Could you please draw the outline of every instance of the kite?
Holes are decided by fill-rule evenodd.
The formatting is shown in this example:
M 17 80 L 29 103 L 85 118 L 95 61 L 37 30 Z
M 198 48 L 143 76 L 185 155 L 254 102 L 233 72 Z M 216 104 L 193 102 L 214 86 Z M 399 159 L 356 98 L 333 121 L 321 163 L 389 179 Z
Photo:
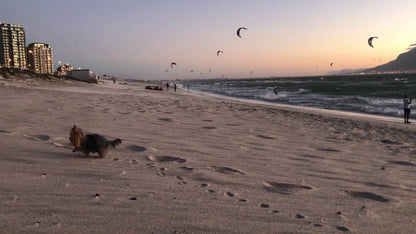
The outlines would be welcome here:
M 374 38 L 378 39 L 378 37 L 370 37 L 368 40 L 369 47 L 370 45 L 373 49 L 374 48 L 372 44 L 373 39 L 376 39 Z
M 332 68 L 333 63 L 331 61 L 330 65 Z
M 174 62 L 171 63 L 171 67 L 172 69 L 174 64 L 175 66 L 178 65 Z
M 248 29 L 244 27 L 240 27 L 239 29 L 238 27 L 236 34 L 237 32 L 237 36 L 241 38 L 240 32 L 242 29 L 246 30 Z
M 217 55 L 218 57 L 220 53 L 225 53 L 221 50 L 219 50 L 217 51 Z

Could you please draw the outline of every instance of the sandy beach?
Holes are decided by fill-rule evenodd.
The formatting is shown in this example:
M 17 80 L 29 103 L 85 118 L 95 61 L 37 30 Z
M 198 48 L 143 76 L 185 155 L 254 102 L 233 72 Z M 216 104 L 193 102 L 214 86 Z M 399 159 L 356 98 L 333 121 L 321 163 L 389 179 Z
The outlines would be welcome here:
M 28 77 L 0 78 L 0 233 L 7 233 L 282 233 L 413 233 L 416 228 L 416 175 L 415 124 L 404 124 L 401 119 L 379 117 L 313 109 L 251 103 L 189 92 L 184 89 L 164 91 L 144 90 L 146 83 L 137 82 L 125 84 L 107 82 L 103 84 L 90 84 L 68 80 L 44 80 Z M 74 124 L 88 133 L 99 133 L 110 139 L 120 138 L 123 142 L 118 148 L 110 149 L 106 158 L 85 157 L 79 152 L 72 152 L 68 133 Z

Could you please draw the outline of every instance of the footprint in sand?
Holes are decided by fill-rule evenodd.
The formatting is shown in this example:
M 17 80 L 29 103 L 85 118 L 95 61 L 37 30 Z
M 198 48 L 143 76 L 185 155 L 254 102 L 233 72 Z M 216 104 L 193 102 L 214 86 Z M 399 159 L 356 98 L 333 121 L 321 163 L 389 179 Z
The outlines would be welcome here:
M 348 232 L 350 231 L 347 227 L 341 226 L 336 226 L 337 229 L 341 231 Z
M 261 203 L 259 206 L 259 207 L 264 208 L 268 208 L 271 206 L 265 203 Z
M 161 176 L 166 176 L 166 172 L 165 174 L 166 169 L 162 167 L 163 168 L 158 168 L 158 174 Z
M 229 174 L 237 174 L 244 175 L 244 173 L 238 170 L 231 168 L 227 167 L 215 166 L 211 166 L 210 168 L 220 173 Z
M 177 157 L 167 156 L 158 156 L 150 155 L 152 156 L 148 156 L 148 159 L 154 162 L 172 162 L 185 163 L 186 161 L 186 159 L 181 158 Z
M 394 142 L 388 139 L 385 139 L 383 140 L 380 141 L 384 144 L 395 145 L 400 145 L 400 143 L 396 142 Z
M 400 165 L 405 166 L 415 166 L 415 164 L 411 162 L 401 161 L 388 161 L 388 163 Z
M 257 135 L 257 137 L 264 139 L 276 139 L 276 138 L 268 136 L 262 135 Z
M 326 148 L 319 148 L 316 150 L 320 151 L 329 152 L 343 152 L 341 151 L 336 149 Z
M 288 195 L 295 194 L 300 192 L 312 190 L 313 188 L 309 186 L 292 184 L 284 183 L 279 183 L 267 181 L 264 181 L 263 183 L 263 187 L 266 191 L 274 193 L 284 194 Z
M 23 135 L 26 137 L 33 140 L 40 141 L 47 141 L 51 139 L 50 136 L 46 135 Z
M 7 197 L 6 205 L 8 203 L 14 203 L 18 201 L 19 199 L 19 197 L 15 195 L 11 195 L 13 196 Z
M 230 192 L 226 192 L 225 194 L 229 197 L 231 198 L 234 197 L 234 193 Z
M 390 199 L 388 199 L 380 195 L 374 193 L 368 192 L 350 191 L 345 191 L 345 192 L 353 197 L 368 199 L 370 200 L 382 202 L 390 202 Z
M 202 129 L 213 130 L 211 129 L 216 129 L 216 127 L 206 126 L 205 127 L 201 127 Z
M 39 227 L 41 223 L 38 221 L 35 222 L 27 226 L 29 228 L 38 228 Z
M 179 184 L 187 184 L 187 182 L 183 180 L 185 179 L 184 178 L 180 176 L 175 176 L 175 177 L 178 181 Z
M 181 166 L 183 167 L 178 167 L 181 169 L 185 171 L 187 171 L 191 172 L 195 169 L 193 168 L 187 167 L 185 166 Z
M 295 218 L 300 219 L 305 219 L 306 217 L 304 215 L 300 214 L 296 214 L 295 217 Z
M 303 155 L 299 155 L 302 157 L 314 159 L 325 159 L 323 157 L 314 155 L 306 154 L 301 154 Z
M 126 146 L 126 148 L 127 149 L 134 152 L 142 152 L 146 151 L 146 148 L 141 146 L 135 145 L 130 145 Z

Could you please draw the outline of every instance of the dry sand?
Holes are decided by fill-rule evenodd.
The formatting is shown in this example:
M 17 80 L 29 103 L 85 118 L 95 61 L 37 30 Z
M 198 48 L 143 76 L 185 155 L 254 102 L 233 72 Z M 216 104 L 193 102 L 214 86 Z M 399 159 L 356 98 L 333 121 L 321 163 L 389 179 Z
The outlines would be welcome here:
M 145 83 L 114 84 L 110 83 L 95 85 L 68 81 L 45 81 L 27 78 L 5 79 L 0 77 L 0 233 L 33 233 L 52 232 L 75 233 L 274 233 L 286 232 L 299 233 L 413 233 L 416 228 L 416 201 L 415 124 L 403 124 L 401 119 L 383 118 L 361 115 L 349 115 L 339 112 L 250 103 L 190 93 L 184 90 L 167 92 L 144 90 Z M 111 149 L 105 159 L 83 157 L 79 152 L 73 153 L 68 139 L 70 129 L 75 124 L 90 133 L 99 133 L 110 139 L 121 138 L 124 142 L 116 149 Z

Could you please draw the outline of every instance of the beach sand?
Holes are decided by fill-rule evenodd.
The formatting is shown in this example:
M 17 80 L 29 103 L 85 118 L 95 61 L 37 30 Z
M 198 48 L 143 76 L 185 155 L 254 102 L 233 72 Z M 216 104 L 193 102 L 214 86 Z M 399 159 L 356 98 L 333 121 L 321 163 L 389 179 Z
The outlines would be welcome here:
M 144 90 L 145 83 L 88 84 L 69 80 L 42 80 L 31 78 L 0 78 L 0 233 L 40 233 L 44 232 L 85 233 L 295 233 L 412 233 L 416 228 L 416 175 L 415 124 L 403 124 L 401 119 L 346 114 L 341 112 L 251 103 L 199 94 L 180 89 L 176 92 Z M 102 134 L 111 140 L 120 137 L 123 141 L 119 147 L 109 150 L 106 158 L 83 157 L 80 152 L 73 153 L 69 140 L 69 132 L 73 125 L 81 127 L 85 132 Z

